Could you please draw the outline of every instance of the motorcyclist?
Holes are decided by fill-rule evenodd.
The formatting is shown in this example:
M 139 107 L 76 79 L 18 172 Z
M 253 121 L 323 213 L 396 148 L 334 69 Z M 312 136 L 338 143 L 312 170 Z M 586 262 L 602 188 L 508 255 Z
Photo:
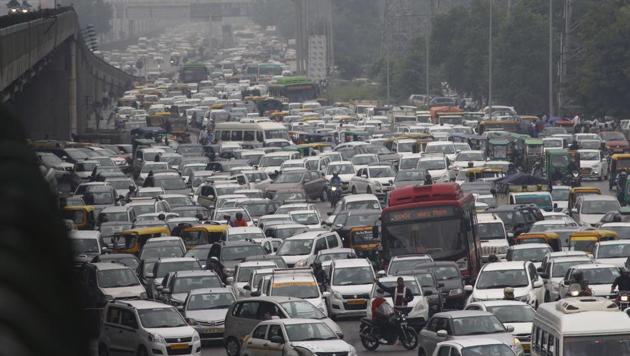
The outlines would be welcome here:
M 328 277 L 326 273 L 322 268 L 321 262 L 317 261 L 315 261 L 312 265 L 313 272 L 317 282 L 320 288 L 320 290 L 324 291 L 329 284 L 329 282 Z
M 583 274 L 581 271 L 577 271 L 573 273 L 573 278 L 574 284 L 578 286 L 580 290 L 578 296 L 592 296 L 592 291 L 588 285 L 588 281 L 584 280 Z
M 611 294 L 618 286 L 618 291 L 621 292 L 630 292 L 630 271 L 626 268 L 625 267 L 621 269 L 621 275 L 616 278 L 613 282 L 612 286 L 611 287 Z
M 143 184 L 143 187 L 154 187 L 154 175 L 152 169 L 148 174 L 148 175 Z
M 377 289 L 375 297 L 371 305 L 372 319 L 374 322 L 379 335 L 383 335 L 389 329 L 390 323 L 390 319 L 394 312 L 393 308 L 386 302 L 384 292 L 382 289 Z M 382 338 L 379 341 L 384 344 L 388 341 Z
M 126 195 L 125 199 L 128 203 L 129 202 L 133 199 L 132 198 L 136 196 L 136 186 L 131 184 L 130 184 L 128 189 L 129 189 Z
M 391 295 L 394 303 L 394 308 L 398 309 L 407 307 L 408 303 L 413 300 L 413 295 L 410 289 L 407 288 L 404 283 L 404 279 L 401 277 L 397 277 L 396 287 L 388 287 L 382 284 L 379 280 L 375 278 L 374 280 L 378 287 L 382 289 L 386 292 Z
M 337 185 L 337 186 L 341 185 L 342 182 L 337 171 L 334 171 L 332 176 L 330 180 L 330 184 L 333 185 Z
M 431 175 L 428 173 L 426 173 L 424 180 L 424 185 L 431 185 L 433 183 Z

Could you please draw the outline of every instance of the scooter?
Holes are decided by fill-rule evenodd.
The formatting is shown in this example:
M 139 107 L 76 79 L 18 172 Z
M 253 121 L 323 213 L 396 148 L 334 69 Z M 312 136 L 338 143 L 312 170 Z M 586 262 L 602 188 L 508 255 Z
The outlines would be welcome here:
M 363 345 L 367 350 L 372 351 L 376 350 L 380 344 L 389 345 L 393 345 L 399 340 L 404 348 L 411 350 L 417 346 L 418 342 L 418 335 L 414 329 L 408 325 L 406 315 L 412 308 L 406 308 L 403 310 L 397 310 L 390 320 L 391 327 L 384 331 L 380 330 L 375 322 L 366 318 L 361 319 L 360 332 L 360 338 Z

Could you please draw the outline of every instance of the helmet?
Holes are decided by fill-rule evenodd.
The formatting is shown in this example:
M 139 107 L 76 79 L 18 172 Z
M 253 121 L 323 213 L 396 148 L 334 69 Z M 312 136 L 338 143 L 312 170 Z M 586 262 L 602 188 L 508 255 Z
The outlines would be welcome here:
M 507 287 L 505 288 L 504 289 L 504 295 L 505 297 L 509 297 L 513 298 L 514 296 L 514 289 L 511 287 Z
M 129 191 L 133 191 L 132 192 L 136 190 L 136 186 L 134 185 L 129 185 Z

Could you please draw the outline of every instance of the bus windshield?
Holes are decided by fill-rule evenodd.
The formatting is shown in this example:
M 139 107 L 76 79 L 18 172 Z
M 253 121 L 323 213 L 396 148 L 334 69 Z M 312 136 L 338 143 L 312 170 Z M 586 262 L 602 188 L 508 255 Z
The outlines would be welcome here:
M 466 242 L 466 234 L 462 231 L 460 220 L 456 218 L 439 220 L 413 221 L 408 223 L 392 225 L 384 225 L 383 229 L 389 237 L 388 239 L 391 243 L 390 252 L 392 256 L 411 253 L 418 253 L 429 254 L 435 259 L 442 259 L 462 255 L 466 252 L 465 248 Z

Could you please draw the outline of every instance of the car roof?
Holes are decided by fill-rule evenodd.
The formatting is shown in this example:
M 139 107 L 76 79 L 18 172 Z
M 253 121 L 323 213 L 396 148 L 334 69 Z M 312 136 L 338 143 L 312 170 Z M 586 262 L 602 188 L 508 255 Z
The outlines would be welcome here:
M 179 271 L 175 272 L 175 276 L 178 277 L 185 277 L 204 276 L 217 276 L 217 275 L 214 271 L 206 270 L 185 270 L 183 271 Z
M 597 243 L 599 246 L 611 245 L 630 244 L 630 240 L 614 240 L 610 241 L 601 241 Z
M 352 194 L 354 195 L 349 195 L 342 198 L 346 203 L 351 202 L 361 201 L 368 200 L 378 200 L 378 199 L 375 195 L 371 194 Z
M 407 282 L 416 281 L 415 277 L 408 275 L 410 276 L 405 276 L 401 275 L 399 276 L 387 276 L 381 277 L 379 278 L 379 282 L 383 283 L 384 282 L 396 282 L 398 278 L 403 278 L 403 281 Z
M 477 301 L 470 303 L 473 304 L 477 304 L 482 305 L 487 307 L 500 306 L 528 306 L 530 305 L 524 302 L 513 300 L 487 300 L 485 301 Z
M 273 262 L 269 260 L 258 260 L 256 261 L 248 261 L 239 263 L 238 266 L 239 268 L 244 267 L 264 267 L 273 266 L 273 268 L 277 268 L 275 262 Z
M 344 253 L 350 253 L 354 254 L 356 253 L 354 249 L 350 248 L 336 247 L 338 248 L 325 249 L 318 252 L 319 255 L 331 254 Z
M 555 263 L 572 262 L 587 261 L 591 261 L 593 260 L 589 257 L 585 255 L 586 256 L 573 256 L 565 257 L 555 258 L 550 261 L 550 263 Z
M 524 268 L 526 261 L 510 261 L 508 262 L 497 262 L 489 263 L 483 266 L 483 271 L 511 270 L 524 269 Z
M 144 300 L 131 300 L 127 299 L 125 300 L 118 300 L 112 303 L 111 305 L 120 303 L 121 304 L 125 304 L 131 306 L 136 309 L 170 309 L 175 308 L 171 305 L 152 301 Z
M 311 239 L 313 239 L 321 236 L 331 232 L 327 231 L 317 230 L 319 231 L 307 231 L 293 236 L 285 239 L 285 241 L 288 240 Z
M 130 268 L 126 266 L 118 263 L 106 262 L 96 262 L 91 264 L 96 267 L 99 270 L 113 270 L 124 269 L 128 269 Z
M 503 223 L 503 222 L 499 217 L 492 213 L 478 213 L 477 216 L 478 223 Z
M 119 212 L 128 212 L 126 211 L 132 208 L 128 206 L 109 206 L 103 209 L 102 209 L 100 213 Z
M 232 226 L 228 227 L 228 233 L 245 233 L 262 232 L 262 229 L 257 227 L 252 226 L 242 227 L 230 227 Z
M 493 314 L 489 312 L 484 311 L 468 310 L 453 310 L 455 311 L 450 311 L 437 313 L 433 315 L 433 318 L 437 317 L 448 318 L 474 317 L 485 316 L 492 316 Z
M 534 249 L 547 248 L 551 249 L 550 245 L 546 243 L 524 243 L 526 244 L 521 244 L 513 245 L 509 247 L 511 250 L 515 250 Z
M 591 263 L 589 264 L 582 264 L 573 266 L 570 268 L 577 269 L 589 269 L 608 268 L 619 268 L 616 266 L 611 264 Z
M 335 268 L 358 267 L 367 267 L 371 266 L 371 264 L 367 259 L 361 258 L 356 258 L 352 259 L 341 259 L 333 260 L 332 263 L 334 264 Z
M 166 257 L 164 258 L 160 258 L 157 260 L 159 263 L 163 263 L 182 262 L 193 261 L 197 261 L 197 259 L 196 258 L 188 257 Z
M 232 294 L 232 290 L 230 288 L 224 287 L 221 287 L 217 288 L 208 288 L 194 289 L 189 292 L 190 295 L 208 294 L 217 293 L 228 293 Z
M 584 194 L 586 195 L 582 195 L 577 199 L 581 199 L 584 201 L 594 201 L 598 200 L 613 201 L 617 201 L 617 197 L 600 194 Z
M 173 241 L 182 241 L 182 239 L 180 237 L 176 236 L 160 236 L 158 237 L 154 237 L 150 239 L 148 239 L 146 243 L 154 242 Z M 141 214 L 144 215 L 149 215 L 147 214 Z

